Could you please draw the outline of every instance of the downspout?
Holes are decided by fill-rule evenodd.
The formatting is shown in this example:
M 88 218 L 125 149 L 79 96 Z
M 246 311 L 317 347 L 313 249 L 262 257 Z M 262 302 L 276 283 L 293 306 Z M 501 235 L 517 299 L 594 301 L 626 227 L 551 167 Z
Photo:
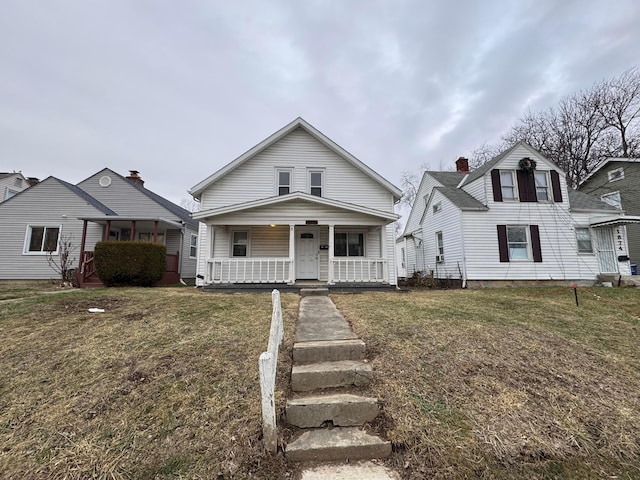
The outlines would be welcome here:
M 463 217 L 463 213 L 464 212 L 460 211 L 460 232 L 461 236 L 462 256 L 462 276 L 463 274 L 462 283 L 462 289 L 467 288 L 467 277 L 466 264 L 465 243 L 464 238 Z

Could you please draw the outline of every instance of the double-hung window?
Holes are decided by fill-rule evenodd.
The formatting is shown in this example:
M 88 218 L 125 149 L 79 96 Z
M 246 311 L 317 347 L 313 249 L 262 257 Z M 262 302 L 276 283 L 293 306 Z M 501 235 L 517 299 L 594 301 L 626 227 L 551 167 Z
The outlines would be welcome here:
M 285 195 L 291 193 L 292 189 L 292 169 L 279 169 L 276 171 L 277 191 L 277 195 Z
M 514 171 L 500 171 L 500 183 L 502 195 L 502 200 L 517 200 L 516 189 L 514 179 Z
M 593 253 L 593 249 L 590 229 L 587 227 L 576 227 L 575 231 L 577 243 L 578 253 Z
M 27 229 L 25 244 L 25 253 L 35 254 L 44 253 L 58 254 L 60 230 L 59 226 L 54 227 L 42 226 L 33 226 L 29 225 Z
M 336 232 L 334 235 L 334 256 L 339 257 L 349 257 L 364 256 L 364 233 L 356 232 Z
M 535 171 L 534 174 L 536 194 L 537 201 L 549 201 L 550 199 L 549 195 L 548 180 L 547 173 L 543 171 Z
M 324 184 L 323 179 L 324 175 L 322 170 L 309 170 L 309 193 L 314 196 L 323 197 L 323 190 Z
M 232 241 L 232 257 L 248 257 L 249 231 L 234 231 Z
M 444 262 L 444 252 L 443 235 L 442 231 L 438 231 L 435 235 L 436 235 L 436 262 L 439 263 Z
M 522 226 L 507 226 L 507 239 L 509 256 L 509 260 L 528 260 L 529 258 L 528 240 L 526 227 Z
M 198 236 L 195 234 L 191 234 L 190 237 L 190 244 L 189 257 L 192 258 L 196 258 L 197 256 L 197 246 Z

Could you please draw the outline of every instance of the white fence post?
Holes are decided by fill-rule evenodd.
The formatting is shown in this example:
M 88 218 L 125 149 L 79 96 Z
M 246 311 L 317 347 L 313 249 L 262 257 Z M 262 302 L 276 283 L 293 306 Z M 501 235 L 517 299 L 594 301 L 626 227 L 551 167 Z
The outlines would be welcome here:
M 259 358 L 260 381 L 262 402 L 263 430 L 263 437 L 266 450 L 275 453 L 277 450 L 277 437 L 274 394 L 278 355 L 279 347 L 283 339 L 284 334 L 282 313 L 280 301 L 280 294 L 278 290 L 273 290 L 272 295 L 272 318 L 267 351 L 262 353 Z

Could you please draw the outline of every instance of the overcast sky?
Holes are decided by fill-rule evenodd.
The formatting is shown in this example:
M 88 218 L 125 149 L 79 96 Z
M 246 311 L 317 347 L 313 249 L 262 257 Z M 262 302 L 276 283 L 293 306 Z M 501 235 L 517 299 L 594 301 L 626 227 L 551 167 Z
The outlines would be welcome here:
M 458 156 L 467 155 L 484 141 L 492 143 L 529 108 L 538 111 L 556 103 L 559 97 L 611 77 L 640 62 L 640 2 L 636 0 L 545 0 L 465 1 L 443 0 L 293 0 L 289 1 L 85 0 L 0 0 L 0 171 L 21 170 L 25 176 L 45 177 L 52 175 L 76 184 L 106 166 L 124 175 L 131 169 L 139 170 L 148 188 L 178 203 L 187 196 L 188 189 L 286 124 L 300 116 L 399 187 L 403 170 L 417 170 L 424 162 L 433 169 L 449 168 Z

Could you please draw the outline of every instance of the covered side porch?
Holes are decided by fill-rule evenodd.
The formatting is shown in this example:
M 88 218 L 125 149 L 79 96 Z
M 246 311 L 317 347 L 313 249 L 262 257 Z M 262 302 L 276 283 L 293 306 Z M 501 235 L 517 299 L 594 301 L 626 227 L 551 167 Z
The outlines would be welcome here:
M 199 269 L 204 285 L 269 284 L 299 285 L 310 282 L 327 285 L 368 284 L 395 284 L 393 252 L 393 221 L 398 217 L 394 214 L 341 203 L 301 193 L 295 193 L 229 208 L 200 212 L 194 216 L 206 224 L 206 235 L 201 230 L 201 264 Z
M 80 248 L 80 258 L 76 276 L 77 283 L 82 288 L 87 288 L 103 286 L 97 275 L 94 259 L 94 252 L 95 244 L 99 241 L 143 241 L 164 244 L 167 248 L 165 274 L 159 285 L 168 285 L 178 283 L 180 279 L 180 262 L 182 243 L 183 225 L 173 221 L 161 218 L 150 218 L 105 216 L 105 217 L 80 218 L 83 222 L 83 230 Z M 97 239 L 95 234 L 90 234 L 89 224 L 102 226 L 100 235 Z

